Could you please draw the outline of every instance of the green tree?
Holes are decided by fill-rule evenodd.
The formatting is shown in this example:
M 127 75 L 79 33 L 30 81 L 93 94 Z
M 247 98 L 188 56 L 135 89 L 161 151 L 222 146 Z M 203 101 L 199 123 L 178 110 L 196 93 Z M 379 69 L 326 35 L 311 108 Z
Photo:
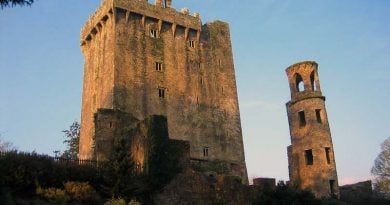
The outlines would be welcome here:
M 134 164 L 131 152 L 131 140 L 130 140 L 124 136 L 116 136 L 113 141 L 112 150 L 109 155 L 107 161 L 103 162 L 102 169 L 104 180 L 106 182 L 105 186 L 106 194 L 111 197 L 124 197 L 125 199 L 129 199 L 133 197 L 137 189 L 142 186 L 137 179 L 134 170 Z
M 28 5 L 29 7 L 33 2 L 34 4 L 34 0 L 0 0 L 0 6 L 3 10 L 4 7 L 7 7 L 12 6 L 12 7 L 17 5 L 22 6 Z
M 390 197 L 390 137 L 388 137 L 381 145 L 381 151 L 375 160 L 374 165 L 371 170 L 372 174 L 376 177 L 374 190 L 383 195 L 388 198 Z
M 65 150 L 61 156 L 62 157 L 68 159 L 78 159 L 79 146 L 80 130 L 80 124 L 76 121 L 74 121 L 68 130 L 64 130 L 62 131 L 64 134 L 65 140 L 62 142 L 67 145 L 67 149 Z

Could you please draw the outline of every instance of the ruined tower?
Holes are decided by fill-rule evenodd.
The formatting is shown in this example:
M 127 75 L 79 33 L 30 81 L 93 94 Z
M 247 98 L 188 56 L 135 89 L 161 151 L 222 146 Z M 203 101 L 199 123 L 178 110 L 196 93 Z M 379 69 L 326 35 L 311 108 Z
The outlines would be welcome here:
M 289 174 L 290 178 L 290 184 L 295 187 L 312 191 L 316 197 L 339 197 L 338 182 L 332 140 L 327 116 L 325 106 L 325 98 L 321 92 L 317 69 L 319 65 L 315 62 L 306 61 L 295 64 L 286 69 L 290 87 L 291 95 L 291 100 L 286 104 L 291 138 L 291 144 L 288 148 Z
M 228 24 L 220 21 L 202 24 L 198 12 L 191 15 L 188 9 L 177 11 L 173 8 L 171 0 L 157 0 L 152 5 L 146 0 L 104 0 L 102 4 L 88 20 L 81 32 L 81 48 L 85 59 L 79 158 L 105 160 L 103 148 L 105 144 L 109 144 L 115 134 L 131 127 L 130 122 L 147 118 L 152 115 L 162 115 L 167 117 L 169 137 L 176 140 L 189 141 L 191 162 L 204 169 L 218 173 L 239 176 L 243 183 L 247 183 L 247 177 L 245 161 L 232 51 Z M 122 123 L 129 122 L 128 126 Z

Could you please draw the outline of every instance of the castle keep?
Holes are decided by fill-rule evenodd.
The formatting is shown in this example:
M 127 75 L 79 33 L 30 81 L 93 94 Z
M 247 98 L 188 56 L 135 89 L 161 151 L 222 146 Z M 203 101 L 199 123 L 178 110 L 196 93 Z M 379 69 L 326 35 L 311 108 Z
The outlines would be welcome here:
M 318 69 L 317 63 L 308 61 L 298 63 L 291 66 L 286 69 L 291 92 L 291 100 L 286 104 L 292 145 L 288 146 L 288 155 L 290 183 L 293 187 L 310 190 L 318 197 L 339 197 L 339 192 L 337 175 L 332 140 L 328 121 L 325 106 L 325 98 L 321 92 L 317 69 Z
M 172 8 L 170 0 L 163 1 L 157 0 L 153 6 L 146 0 L 104 0 L 102 4 L 88 20 L 81 32 L 81 47 L 85 60 L 79 158 L 86 159 L 106 160 L 107 146 L 117 134 L 130 129 L 134 122 L 145 119 L 152 115 L 162 115 L 167 117 L 169 139 L 189 142 L 191 163 L 205 164 L 206 170 L 217 171 L 212 165 L 223 167 L 224 173 L 240 177 L 243 183 L 247 183 L 247 178 L 236 85 L 229 29 L 228 24 L 218 21 L 202 25 L 199 13 L 191 15 L 187 8 L 179 12 Z M 145 154 L 135 154 L 136 159 L 142 166 Z M 129 136 L 129 140 L 133 140 L 134 136 Z

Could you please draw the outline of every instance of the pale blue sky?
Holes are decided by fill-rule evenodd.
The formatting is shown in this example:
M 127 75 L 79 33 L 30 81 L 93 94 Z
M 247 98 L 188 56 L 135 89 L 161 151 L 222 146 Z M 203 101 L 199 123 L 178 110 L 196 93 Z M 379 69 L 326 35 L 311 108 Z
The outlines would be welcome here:
M 319 62 L 319 75 L 323 93 L 327 98 L 326 104 L 334 145 L 339 179 L 342 184 L 371 178 L 370 169 L 379 150 L 381 142 L 390 135 L 390 25 L 390 1 L 384 0 L 322 0 L 247 0 L 239 1 L 205 0 L 173 0 L 173 6 L 178 9 L 188 7 L 191 12 L 200 11 L 203 23 L 219 19 L 230 23 L 247 164 L 249 176 L 270 177 L 288 180 L 288 174 L 286 148 L 290 143 L 290 139 L 285 104 L 290 97 L 288 84 L 284 69 L 290 65 L 303 60 L 313 60 Z M 83 59 L 79 46 L 79 34 L 81 28 L 100 3 L 100 0 L 39 0 L 30 7 L 0 9 L 0 131 L 4 140 L 11 142 L 20 150 L 51 154 L 53 150 L 64 150 L 62 130 L 67 129 L 72 122 L 80 119 L 83 66 Z

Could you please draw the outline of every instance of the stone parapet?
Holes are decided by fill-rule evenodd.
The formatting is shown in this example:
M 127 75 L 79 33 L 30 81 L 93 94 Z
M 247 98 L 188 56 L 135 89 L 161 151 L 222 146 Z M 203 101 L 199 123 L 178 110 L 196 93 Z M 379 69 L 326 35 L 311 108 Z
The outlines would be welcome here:
M 135 13 L 142 16 L 146 18 L 150 18 L 160 20 L 164 23 L 164 22 L 169 23 L 176 26 L 180 26 L 189 29 L 200 31 L 202 24 L 200 19 L 200 15 L 196 12 L 193 17 L 187 12 L 179 12 L 174 9 L 175 8 L 167 7 L 166 8 L 150 4 L 146 1 L 132 0 L 105 0 L 95 12 L 89 19 L 81 31 L 81 45 L 88 41 L 100 30 L 99 27 L 101 27 L 107 19 L 112 18 L 115 13 L 115 9 L 120 9 L 124 10 L 128 13 L 127 16 L 130 16 L 129 13 Z

